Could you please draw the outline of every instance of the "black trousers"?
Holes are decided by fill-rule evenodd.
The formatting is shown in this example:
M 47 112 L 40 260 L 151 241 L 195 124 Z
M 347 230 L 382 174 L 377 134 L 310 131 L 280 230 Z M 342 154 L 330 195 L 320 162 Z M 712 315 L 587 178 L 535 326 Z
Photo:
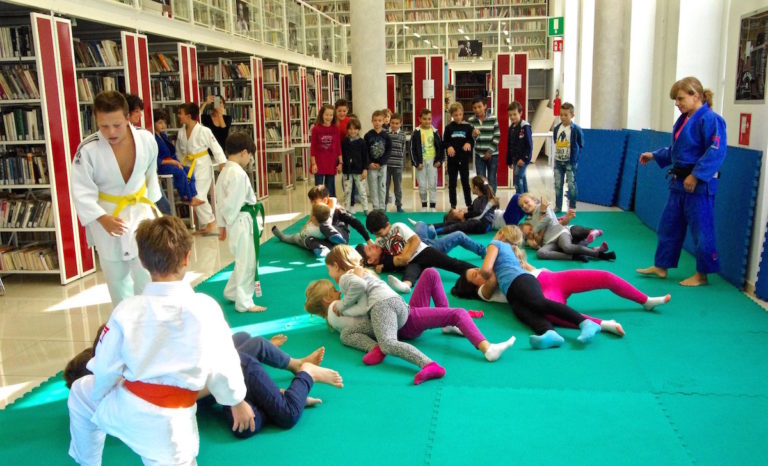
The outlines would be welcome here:
M 469 268 L 473 268 L 473 264 L 453 258 L 430 246 L 421 251 L 417 256 L 413 257 L 410 263 L 406 267 L 403 274 L 403 281 L 408 281 L 414 284 L 423 270 L 430 267 L 446 270 L 461 275 Z
M 447 157 L 447 163 L 449 198 L 451 208 L 456 208 L 457 204 L 457 195 L 456 191 L 457 185 L 457 176 L 461 177 L 462 188 L 464 196 L 465 206 L 469 207 L 471 204 L 471 190 L 469 176 L 469 158 L 458 154 L 453 157 Z
M 584 321 L 585 317 L 568 306 L 548 299 L 543 294 L 540 283 L 533 275 L 525 273 L 519 276 L 511 284 L 506 295 L 509 305 L 517 318 L 532 329 L 536 335 L 540 335 L 554 328 L 552 324 L 546 317 L 548 314 L 577 325 Z
M 458 231 L 468 234 L 484 234 L 488 232 L 490 228 L 490 223 L 484 219 L 471 219 L 463 221 L 446 223 L 435 224 L 433 225 L 438 235 L 442 235 Z

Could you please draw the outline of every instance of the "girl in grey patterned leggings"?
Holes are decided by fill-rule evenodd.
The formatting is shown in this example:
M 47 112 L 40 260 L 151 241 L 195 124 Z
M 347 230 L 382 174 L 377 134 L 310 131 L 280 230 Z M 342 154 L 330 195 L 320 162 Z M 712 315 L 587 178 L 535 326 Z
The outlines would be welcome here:
M 344 296 L 331 311 L 339 316 L 369 312 L 371 324 L 378 344 L 371 349 L 363 359 L 365 363 L 371 365 L 380 363 L 386 354 L 392 354 L 415 364 L 421 369 L 414 378 L 414 384 L 419 384 L 427 380 L 444 376 L 445 370 L 412 345 L 398 340 L 398 330 L 405 325 L 409 314 L 409 306 L 400 296 L 374 274 L 362 268 L 362 257 L 352 248 L 346 245 L 338 245 L 333 248 L 325 260 L 330 277 L 337 282 Z M 367 299 L 367 307 L 353 306 L 365 298 Z

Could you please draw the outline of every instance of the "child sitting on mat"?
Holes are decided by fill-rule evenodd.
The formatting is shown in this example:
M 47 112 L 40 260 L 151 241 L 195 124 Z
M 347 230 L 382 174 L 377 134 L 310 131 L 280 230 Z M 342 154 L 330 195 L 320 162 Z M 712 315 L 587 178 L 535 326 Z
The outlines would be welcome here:
M 472 319 L 483 315 L 482 311 L 474 311 L 450 307 L 438 271 L 432 267 L 423 271 L 422 277 L 416 285 L 409 302 L 410 311 L 406 323 L 398 332 L 398 338 L 402 340 L 411 340 L 421 335 L 427 329 L 442 328 L 443 333 L 453 333 L 465 336 L 475 347 L 482 352 L 488 361 L 496 361 L 506 349 L 514 344 L 515 336 L 499 344 L 491 344 L 478 329 Z M 341 332 L 341 341 L 346 345 L 369 353 L 376 347 L 376 343 L 372 338 L 372 328 L 369 320 L 366 316 L 356 317 L 347 317 L 329 311 L 340 298 L 341 294 L 330 280 L 318 280 L 310 283 L 306 291 L 305 309 L 310 313 L 327 319 L 329 326 Z M 367 299 L 360 299 L 351 312 L 349 308 L 345 312 L 358 313 L 358 306 L 367 307 Z M 430 307 L 430 300 L 434 303 L 434 307 Z
M 266 307 L 256 305 L 253 300 L 255 289 L 257 296 L 262 295 L 258 278 L 258 256 L 260 233 L 261 229 L 258 224 L 258 213 L 264 215 L 263 207 L 257 200 L 249 178 L 244 169 L 250 162 L 256 148 L 253 139 L 245 132 L 234 132 L 227 137 L 225 147 L 228 160 L 222 170 L 215 184 L 216 221 L 219 228 L 219 241 L 227 241 L 234 258 L 234 269 L 224 289 L 224 298 L 234 302 L 236 311 L 241 312 L 264 312 Z
M 362 268 L 362 258 L 354 249 L 347 245 L 336 245 L 324 260 L 330 277 L 337 282 L 344 297 L 328 311 L 342 315 L 350 315 L 350 308 L 362 298 L 367 296 L 367 307 L 355 310 L 355 315 L 370 315 L 371 325 L 378 344 L 367 353 L 364 360 L 367 364 L 377 364 L 389 353 L 417 365 L 420 369 L 414 378 L 414 384 L 419 384 L 431 379 L 444 377 L 445 369 L 411 345 L 398 340 L 398 332 L 406 323 L 410 310 L 404 300 L 373 273 Z
M 231 338 L 231 331 L 217 302 L 204 294 L 196 293 L 183 279 L 190 261 L 192 238 L 180 218 L 167 216 L 142 222 L 136 231 L 139 259 L 151 276 L 152 282 L 146 285 L 143 294 L 126 299 L 115 308 L 99 339 L 94 358 L 86 365 L 93 374 L 82 377 L 72 384 L 68 402 L 71 438 L 69 453 L 79 464 L 100 464 L 106 433 L 117 437 L 142 458 L 145 464 L 194 464 L 199 448 L 195 403 L 200 391 L 207 388 L 220 404 L 233 407 L 233 431 L 255 430 L 253 410 L 245 400 L 246 390 L 238 356 Z M 178 350 L 181 342 L 185 350 Z
M 518 202 L 521 208 L 529 217 L 529 221 L 533 227 L 534 234 L 540 236 L 542 245 L 537 252 L 538 259 L 572 260 L 574 255 L 578 255 L 607 260 L 616 260 L 616 253 L 608 250 L 608 245 L 604 242 L 600 247 L 592 248 L 575 244 L 569 230 L 559 222 L 552 208 L 546 201 L 540 203 L 530 193 L 524 193 L 519 197 Z

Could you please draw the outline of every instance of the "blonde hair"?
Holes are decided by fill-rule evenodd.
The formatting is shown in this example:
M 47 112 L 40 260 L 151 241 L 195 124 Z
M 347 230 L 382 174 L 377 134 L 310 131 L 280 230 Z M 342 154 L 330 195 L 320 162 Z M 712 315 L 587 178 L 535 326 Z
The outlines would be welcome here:
M 527 198 L 530 198 L 536 201 L 536 199 L 532 194 L 528 193 L 523 193 L 519 195 L 518 200 L 518 206 L 520 206 L 522 207 L 523 200 Z
M 528 264 L 526 254 L 520 247 L 523 242 L 523 235 L 521 229 L 515 225 L 507 225 L 498 230 L 503 242 L 510 244 L 516 256 L 522 265 L 524 266 Z
M 709 89 L 704 89 L 700 81 L 695 77 L 689 76 L 676 81 L 672 86 L 670 90 L 670 98 L 675 100 L 680 90 L 691 96 L 698 94 L 702 102 L 706 103 L 711 107 L 713 104 L 713 92 Z
M 463 105 L 459 102 L 454 102 L 449 106 L 448 111 L 449 109 L 449 114 L 452 115 L 459 110 L 463 110 L 464 109 Z
M 364 265 L 363 258 L 355 249 L 348 245 L 335 245 L 333 248 L 325 258 L 325 263 L 329 265 L 335 265 L 345 272 L 359 266 L 363 267 Z
M 305 301 L 304 308 L 308 313 L 319 316 L 325 319 L 327 318 L 327 305 L 325 305 L 324 300 L 329 294 L 334 287 L 333 283 L 327 279 L 321 279 L 310 282 L 305 291 Z

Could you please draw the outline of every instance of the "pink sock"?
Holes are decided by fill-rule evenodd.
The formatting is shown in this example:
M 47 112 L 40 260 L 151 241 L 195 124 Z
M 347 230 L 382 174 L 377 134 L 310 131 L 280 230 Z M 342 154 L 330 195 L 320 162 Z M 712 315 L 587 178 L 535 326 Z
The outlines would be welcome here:
M 608 250 L 608 245 L 606 242 L 602 242 L 602 244 L 598 247 L 593 249 L 599 252 L 604 252 Z
M 417 385 L 431 379 L 442 378 L 446 372 L 444 368 L 439 365 L 435 362 L 431 362 L 422 369 L 415 375 L 414 380 L 414 384 Z
M 588 244 L 594 241 L 597 237 L 602 236 L 603 233 L 602 230 L 596 229 L 592 229 L 588 235 L 586 240 Z
M 367 365 L 376 365 L 382 362 L 386 355 L 380 349 L 379 345 L 375 345 L 363 358 L 363 362 Z
M 470 317 L 474 319 L 478 318 L 482 318 L 484 316 L 484 312 L 479 310 L 469 310 L 467 311 Z

